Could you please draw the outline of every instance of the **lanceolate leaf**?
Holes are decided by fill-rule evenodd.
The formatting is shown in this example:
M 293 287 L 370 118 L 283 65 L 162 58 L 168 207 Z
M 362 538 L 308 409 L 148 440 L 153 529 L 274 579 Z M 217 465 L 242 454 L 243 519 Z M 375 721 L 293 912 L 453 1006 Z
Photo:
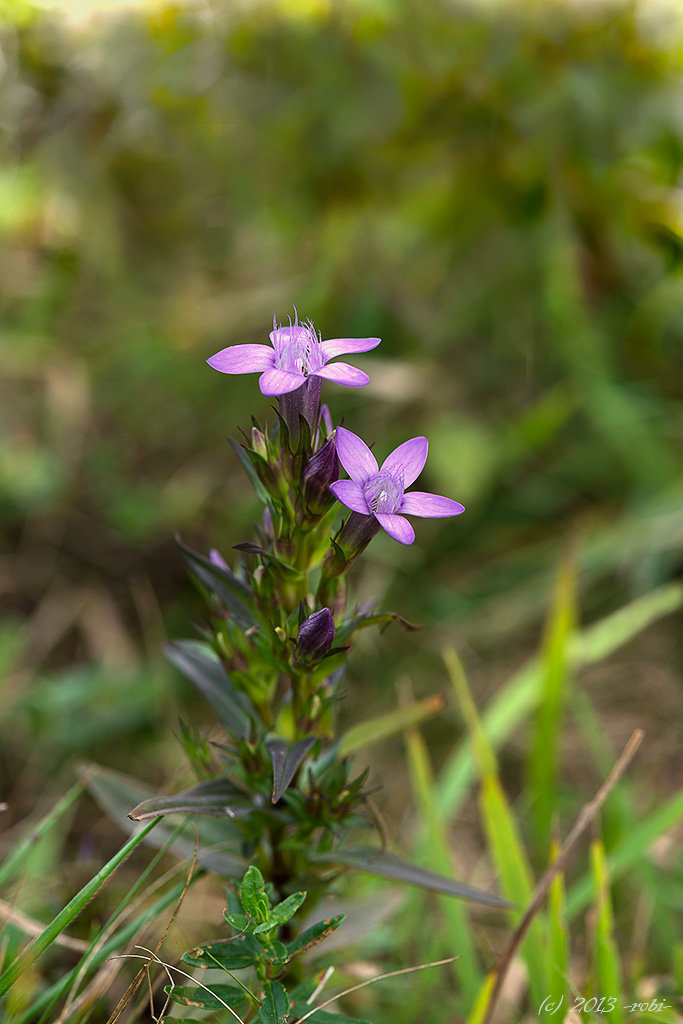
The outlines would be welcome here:
M 263 1001 L 258 1013 L 258 1020 L 263 1024 L 286 1024 L 289 1018 L 289 999 L 283 986 L 278 982 L 267 981 L 265 985 Z
M 473 902 L 501 908 L 509 908 L 513 905 L 496 895 L 462 884 L 406 862 L 395 856 L 370 847 L 356 847 L 324 854 L 316 854 L 313 859 L 317 862 L 342 864 L 354 869 L 378 876 L 419 886 L 423 888 L 452 895 Z
M 184 560 L 193 574 L 203 586 L 218 597 L 240 625 L 247 627 L 258 624 L 258 615 L 252 592 L 247 585 L 228 569 L 221 566 L 187 546 L 177 536 L 176 540 Z
M 173 813 L 188 813 L 208 815 L 213 817 L 230 818 L 243 817 L 253 809 L 253 805 L 244 794 L 226 779 L 214 779 L 200 784 L 173 796 L 157 796 L 143 801 L 130 811 L 128 816 L 133 820 L 140 821 Z
M 399 707 L 387 713 L 368 720 L 362 721 L 348 730 L 340 740 L 338 749 L 339 757 L 345 757 L 355 752 L 360 748 L 394 735 L 420 723 L 443 710 L 445 701 L 442 695 L 435 694 L 405 707 Z
M 269 920 L 266 925 L 261 925 L 254 929 L 254 934 L 258 934 L 275 926 L 280 926 L 287 922 L 298 910 L 306 899 L 306 892 L 296 892 L 288 897 L 271 909 Z
M 215 1010 L 223 1008 L 227 1005 L 233 1008 L 239 1007 L 245 1000 L 246 996 L 244 992 L 235 986 L 223 984 L 213 984 L 209 987 L 167 985 L 164 990 L 168 994 L 177 1002 L 183 1005 Z
M 244 911 L 251 919 L 259 924 L 266 922 L 269 917 L 269 902 L 265 891 L 263 878 L 259 870 L 255 866 L 251 865 L 245 874 L 240 886 L 240 898 Z
M 350 638 L 356 630 L 375 625 L 379 625 L 385 628 L 394 621 L 408 632 L 420 631 L 423 626 L 410 622 L 397 613 L 391 612 L 365 615 L 362 614 L 347 622 L 341 624 L 337 630 L 336 636 L 337 642 L 342 642 Z
M 306 951 L 323 940 L 327 936 L 337 929 L 345 918 L 345 914 L 339 914 L 331 918 L 320 921 L 307 929 L 292 941 L 287 944 L 287 950 L 290 957 Z
M 197 688 L 214 710 L 222 725 L 232 734 L 242 738 L 248 738 L 251 730 L 250 716 L 257 714 L 248 698 L 234 688 L 227 673 L 220 662 L 213 656 L 208 654 L 206 648 L 193 641 L 174 641 L 164 646 L 164 653 L 173 663 Z
M 272 737 L 266 741 L 273 767 L 273 785 L 272 802 L 277 803 L 287 789 L 299 766 L 315 742 L 317 737 L 311 736 L 303 739 L 292 745 L 286 740 L 279 737 Z
M 204 944 L 183 954 L 182 959 L 185 963 L 195 967 L 212 968 L 222 967 L 228 970 L 237 970 L 247 968 L 258 961 L 260 954 L 260 947 L 257 941 L 247 934 L 239 939 L 231 940 L 223 940 Z

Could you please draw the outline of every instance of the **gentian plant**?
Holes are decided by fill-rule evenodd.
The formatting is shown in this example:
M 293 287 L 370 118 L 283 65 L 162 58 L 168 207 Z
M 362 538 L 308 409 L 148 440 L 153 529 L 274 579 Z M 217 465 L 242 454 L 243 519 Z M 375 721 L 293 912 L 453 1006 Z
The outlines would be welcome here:
M 407 626 L 398 615 L 357 607 L 347 593 L 347 570 L 380 528 L 403 545 L 414 542 L 414 529 L 405 516 L 452 517 L 465 511 L 456 500 L 409 489 L 422 471 L 427 457 L 428 439 L 417 436 L 400 445 L 379 465 L 368 445 L 348 429 L 333 426 L 328 409 L 320 404 L 323 381 L 360 387 L 370 380 L 365 372 L 333 358 L 368 351 L 380 344 L 377 338 L 323 340 L 311 324 L 295 321 L 270 333 L 271 345 L 249 344 L 226 348 L 207 361 L 224 374 L 259 372 L 261 392 L 278 399 L 279 407 L 269 427 L 255 420 L 243 444 L 232 444 L 264 508 L 253 537 L 236 545 L 239 562 L 232 568 L 217 550 L 204 555 L 180 543 L 180 550 L 207 604 L 207 616 L 198 638 L 170 643 L 166 653 L 208 701 L 226 733 L 223 741 L 212 746 L 184 739 L 199 782 L 178 795 L 148 798 L 130 812 L 134 821 L 183 812 L 217 819 L 212 842 L 220 844 L 220 857 L 200 847 L 199 858 L 228 877 L 227 939 L 202 945 L 184 956 L 189 965 L 220 967 L 231 976 L 230 985 L 168 987 L 173 1000 L 275 1024 L 309 1017 L 322 1023 L 329 1017 L 306 1001 L 315 989 L 298 956 L 342 923 L 339 915 L 300 928 L 295 917 L 306 895 L 306 913 L 314 910 L 346 870 L 360 870 L 493 906 L 505 906 L 506 901 L 407 863 L 387 850 L 370 796 L 367 772 L 351 765 L 352 740 L 338 734 L 336 712 L 345 668 L 358 629 L 396 621 Z M 252 968 L 250 979 L 231 977 L 239 968 Z M 379 838 L 374 843 L 362 837 L 376 827 Z M 339 479 L 342 466 L 351 479 Z

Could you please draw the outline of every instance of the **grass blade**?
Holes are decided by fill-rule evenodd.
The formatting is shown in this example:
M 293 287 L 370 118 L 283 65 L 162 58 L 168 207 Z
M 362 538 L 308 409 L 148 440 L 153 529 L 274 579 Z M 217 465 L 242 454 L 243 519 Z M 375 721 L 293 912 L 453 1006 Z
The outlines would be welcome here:
M 446 664 L 471 737 L 480 785 L 479 799 L 488 848 L 501 877 L 504 894 L 511 900 L 523 907 L 530 901 L 534 888 L 532 872 L 512 813 L 499 779 L 494 751 L 483 730 L 459 660 L 452 650 L 445 653 Z M 530 925 L 522 947 L 527 966 L 534 1003 L 539 1006 L 547 994 L 546 955 L 547 946 L 544 923 L 538 916 Z M 512 923 L 517 923 L 521 915 L 521 910 L 512 911 Z
M 421 734 L 417 728 L 411 728 L 406 735 L 406 742 L 410 775 L 414 794 L 429 836 L 430 859 L 425 866 L 447 876 L 457 872 L 457 864 L 454 864 L 445 823 L 439 814 L 436 803 L 434 779 L 427 749 Z M 471 1004 L 482 982 L 482 975 L 474 950 L 473 941 L 466 910 L 463 904 L 439 896 L 441 911 L 447 923 L 449 950 L 455 950 L 460 958 L 455 962 L 454 969 L 467 1004 Z
M 596 993 L 618 993 L 622 991 L 619 953 L 614 937 L 614 923 L 609 888 L 609 880 L 604 847 L 601 841 L 595 840 L 591 845 L 591 862 L 593 878 L 597 894 L 597 911 L 594 934 L 595 988 Z M 623 1018 L 622 1008 L 617 998 L 613 1006 L 609 1005 L 602 1011 L 610 1024 L 622 1024 Z
M 576 621 L 576 558 L 569 554 L 561 560 L 557 575 L 553 603 L 547 623 L 539 674 L 538 706 L 528 767 L 530 791 L 533 795 L 532 820 L 534 848 L 539 858 L 544 857 L 551 837 L 552 816 L 557 805 L 556 779 L 562 715 L 569 672 L 569 647 Z
M 57 915 L 54 919 L 7 968 L 0 977 L 0 996 L 4 995 L 23 973 L 29 969 L 44 953 L 54 941 L 80 913 L 97 892 L 131 853 L 144 839 L 156 824 L 157 818 L 147 825 L 129 839 L 117 853 L 73 898 Z
M 35 845 L 71 807 L 84 791 L 85 787 L 83 783 L 77 782 L 68 791 L 23 839 L 17 845 L 0 867 L 0 888 L 19 872 L 22 872 L 25 866 L 26 858 Z

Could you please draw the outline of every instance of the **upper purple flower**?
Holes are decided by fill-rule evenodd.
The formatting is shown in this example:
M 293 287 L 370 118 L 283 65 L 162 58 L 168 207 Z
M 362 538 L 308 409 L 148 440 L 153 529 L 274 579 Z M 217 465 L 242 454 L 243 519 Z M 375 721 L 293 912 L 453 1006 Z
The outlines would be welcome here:
M 415 538 L 413 527 L 401 513 L 425 517 L 448 517 L 464 512 L 464 505 L 450 498 L 419 491 L 405 492 L 405 488 L 414 482 L 425 465 L 428 449 L 427 437 L 415 437 L 398 446 L 379 467 L 374 455 L 362 439 L 347 429 L 338 426 L 335 435 L 337 451 L 341 463 L 351 479 L 331 483 L 330 489 L 337 499 L 352 510 L 363 515 L 374 515 L 382 528 L 393 538 L 403 544 L 411 544 Z
M 273 347 L 261 344 L 242 344 L 225 348 L 207 360 L 210 366 L 222 372 L 234 374 L 261 372 L 259 384 L 262 393 L 267 396 L 283 395 L 299 388 L 311 375 L 353 387 L 366 385 L 369 381 L 368 374 L 343 362 L 327 365 L 329 360 L 339 355 L 369 351 L 381 343 L 379 338 L 351 339 L 347 338 L 323 340 L 310 321 L 305 324 L 295 323 L 285 327 L 277 326 L 274 319 L 274 329 L 269 335 Z

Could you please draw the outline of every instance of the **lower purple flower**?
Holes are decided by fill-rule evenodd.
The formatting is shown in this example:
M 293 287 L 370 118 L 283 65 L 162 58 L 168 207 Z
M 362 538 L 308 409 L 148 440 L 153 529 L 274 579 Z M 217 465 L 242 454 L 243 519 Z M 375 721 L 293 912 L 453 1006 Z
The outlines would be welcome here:
M 380 468 L 372 452 L 362 439 L 347 429 L 338 427 L 335 434 L 337 453 L 341 463 L 351 479 L 333 482 L 329 488 L 338 500 L 353 511 L 365 516 L 372 516 L 392 538 L 403 544 L 412 544 L 415 538 L 413 527 L 404 515 L 434 518 L 448 517 L 462 514 L 465 506 L 450 498 L 419 491 L 405 492 L 405 488 L 415 481 L 425 465 L 428 449 L 427 437 L 415 437 L 398 446 L 387 458 Z

